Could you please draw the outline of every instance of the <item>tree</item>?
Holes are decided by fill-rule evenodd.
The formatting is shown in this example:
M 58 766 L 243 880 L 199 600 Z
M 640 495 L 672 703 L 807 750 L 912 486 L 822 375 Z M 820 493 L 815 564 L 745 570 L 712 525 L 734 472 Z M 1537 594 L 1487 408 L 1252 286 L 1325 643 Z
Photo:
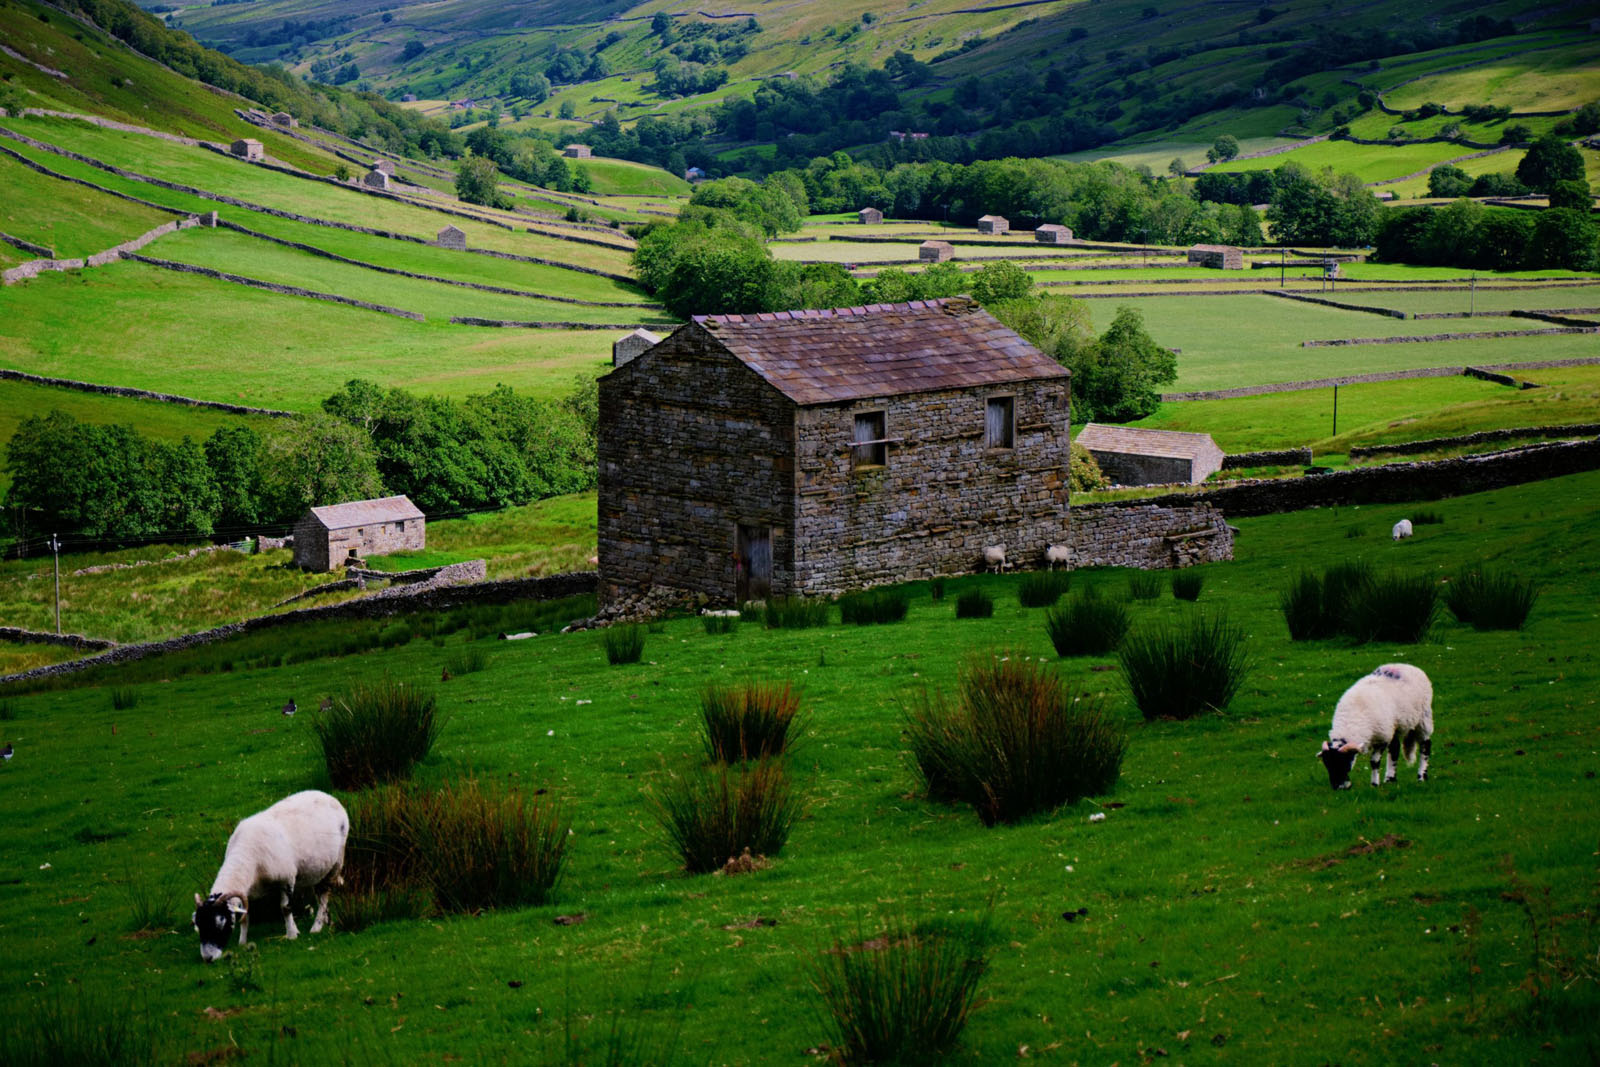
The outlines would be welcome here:
M 1081 347 L 1071 360 L 1073 418 L 1078 421 L 1128 422 L 1153 414 L 1160 402 L 1159 387 L 1177 380 L 1176 357 L 1171 351 L 1160 346 L 1145 331 L 1140 313 L 1132 307 L 1120 306 L 1111 325 L 1094 344 Z
M 1451 199 L 1467 195 L 1472 183 L 1472 178 L 1461 168 L 1450 165 L 1442 165 L 1433 169 L 1429 174 L 1428 188 L 1430 198 Z
M 1531 269 L 1556 268 L 1578 271 L 1593 269 L 1600 251 L 1597 247 L 1597 227 L 1585 212 L 1559 208 L 1551 208 L 1540 212 L 1534 226 L 1529 255 Z
M 1187 174 L 1188 167 L 1185 161 L 1180 157 L 1174 157 L 1169 163 L 1167 169 L 1170 176 L 1177 178 L 1182 178 Z
M 1213 163 L 1224 162 L 1236 158 L 1240 150 L 1237 140 L 1232 135 L 1224 134 L 1216 139 L 1211 147 L 1207 152 L 1207 160 Z
M 670 15 L 664 11 L 658 11 L 651 19 L 650 32 L 658 37 L 666 35 L 672 29 L 672 21 Z
M 384 488 L 377 469 L 374 448 L 366 432 L 323 413 L 300 417 L 292 429 L 276 433 L 268 440 L 264 470 L 264 489 L 270 512 L 280 517 L 297 516 L 311 507 L 381 496 Z
M 558 108 L 558 118 L 565 120 L 570 120 L 576 117 L 575 102 L 570 98 L 564 98 Z
M 468 156 L 458 164 L 455 185 L 458 197 L 465 202 L 488 206 L 496 206 L 500 198 L 498 191 L 499 169 L 492 160 L 482 156 Z
M 422 54 L 425 50 L 425 46 L 420 40 L 412 39 L 407 42 L 403 48 L 401 54 L 402 61 L 408 61 L 413 59 Z
M 973 276 L 971 284 L 971 295 L 986 308 L 998 302 L 1025 298 L 1033 290 L 1034 282 L 1032 277 L 1027 271 L 1013 263 L 1000 261 L 986 264 Z
M 860 286 L 842 264 L 832 263 L 801 264 L 790 262 L 774 263 L 773 279 L 766 303 L 766 310 L 777 311 L 805 309 L 822 309 L 856 306 L 862 302 Z
M 260 435 L 248 425 L 219 427 L 204 443 L 205 460 L 210 469 L 218 494 L 217 523 L 225 530 L 251 526 L 267 520 L 264 508 L 261 464 L 264 444 Z
M 1037 293 L 1025 298 L 997 302 L 986 308 L 1002 323 L 1017 333 L 1041 351 L 1069 367 L 1080 349 L 1092 341 L 1091 318 L 1085 303 L 1068 297 Z
M 1589 211 L 1593 205 L 1593 196 L 1587 182 L 1580 180 L 1563 180 L 1554 183 L 1549 192 L 1549 207 L 1554 208 L 1565 208 L 1585 212 Z
M 1548 192 L 1560 181 L 1582 181 L 1586 172 L 1582 153 L 1556 135 L 1549 134 L 1538 139 L 1530 146 L 1516 170 L 1516 178 L 1525 185 L 1541 192 Z
M 509 80 L 508 88 L 511 95 L 524 98 L 532 104 L 537 105 L 548 99 L 550 92 L 550 83 L 543 73 L 535 71 L 520 71 L 512 74 Z

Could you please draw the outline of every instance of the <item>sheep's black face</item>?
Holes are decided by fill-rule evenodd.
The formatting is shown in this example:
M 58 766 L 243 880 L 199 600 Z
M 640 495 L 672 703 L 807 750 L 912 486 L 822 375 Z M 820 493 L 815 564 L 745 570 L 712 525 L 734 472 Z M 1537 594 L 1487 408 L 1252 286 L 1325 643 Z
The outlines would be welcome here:
M 1351 788 L 1350 774 L 1357 754 L 1356 750 L 1346 751 L 1340 748 L 1326 747 L 1318 754 L 1328 773 L 1331 788 L 1336 790 Z
M 234 927 L 235 915 L 227 900 L 217 897 L 202 900 L 197 896 L 192 921 L 200 936 L 200 950 L 203 961 L 210 963 L 221 957 Z

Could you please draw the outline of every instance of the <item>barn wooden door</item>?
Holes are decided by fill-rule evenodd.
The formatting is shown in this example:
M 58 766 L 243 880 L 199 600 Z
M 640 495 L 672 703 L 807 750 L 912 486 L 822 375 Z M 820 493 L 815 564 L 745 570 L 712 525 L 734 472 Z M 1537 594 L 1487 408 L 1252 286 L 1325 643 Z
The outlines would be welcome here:
M 736 594 L 741 604 L 748 601 L 765 599 L 771 594 L 772 564 L 772 532 L 770 527 L 747 526 L 741 523 L 738 527 L 736 559 Z

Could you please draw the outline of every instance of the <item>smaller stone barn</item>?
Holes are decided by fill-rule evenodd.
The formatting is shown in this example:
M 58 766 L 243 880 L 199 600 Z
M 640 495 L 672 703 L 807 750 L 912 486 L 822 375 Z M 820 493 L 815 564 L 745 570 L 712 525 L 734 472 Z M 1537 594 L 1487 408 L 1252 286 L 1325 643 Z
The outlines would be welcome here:
M 573 143 L 566 146 L 563 151 L 563 155 L 568 158 L 581 159 L 587 159 L 592 157 L 592 152 L 591 147 L 585 144 Z
M 612 348 L 613 367 L 620 367 L 641 355 L 660 341 L 662 337 L 643 328 L 638 328 L 613 343 Z
M 919 261 L 924 262 L 930 262 L 935 263 L 947 261 L 953 258 L 954 248 L 949 242 L 930 240 L 922 243 L 919 247 Z
M 437 232 L 436 243 L 439 247 L 460 250 L 467 249 L 466 235 L 463 230 L 453 225 L 447 225 Z
M 1243 270 L 1244 266 L 1242 251 L 1239 247 L 1208 244 L 1198 244 L 1189 248 L 1187 255 L 1187 264 L 1216 269 Z
M 361 184 L 368 188 L 379 190 L 388 190 L 390 186 L 390 174 L 375 166 L 361 177 Z
M 371 168 L 382 172 L 391 177 L 395 176 L 396 170 L 395 162 L 385 159 L 376 159 L 371 164 Z
M 1064 225 L 1054 224 L 1044 224 L 1036 228 L 1034 232 L 1036 242 L 1041 243 L 1062 245 L 1072 243 L 1074 239 L 1072 230 Z
M 706 176 L 705 171 L 701 168 L 695 166 L 691 166 L 685 170 L 683 177 L 686 181 L 697 182 L 704 180 Z
M 293 561 L 296 566 L 313 571 L 329 571 L 353 561 L 403 550 L 422 550 L 425 546 L 425 519 L 423 513 L 404 495 L 311 508 L 294 527 Z
M 883 215 L 881 211 L 873 207 L 865 207 L 857 211 L 858 224 L 880 224 L 883 220 Z
M 250 138 L 242 138 L 232 142 L 230 146 L 230 153 L 237 157 L 250 161 L 259 161 L 264 159 L 264 149 L 262 143 L 258 140 Z
M 1090 452 L 1108 478 L 1120 485 L 1199 483 L 1221 468 L 1224 454 L 1208 434 L 1168 431 L 1090 423 L 1083 428 L 1075 442 Z
M 272 115 L 270 120 L 273 125 L 281 128 L 290 129 L 298 127 L 298 121 L 291 115 L 286 112 L 277 112 Z
M 986 215 L 979 218 L 977 225 L 979 234 L 1002 235 L 1009 231 L 1009 223 L 1006 218 L 996 215 Z

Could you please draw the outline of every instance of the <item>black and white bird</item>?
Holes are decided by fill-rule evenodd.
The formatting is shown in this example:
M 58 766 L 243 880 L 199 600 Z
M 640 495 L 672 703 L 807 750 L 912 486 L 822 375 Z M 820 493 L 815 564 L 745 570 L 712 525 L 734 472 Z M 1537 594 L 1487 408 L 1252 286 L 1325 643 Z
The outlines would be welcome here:
M 13 757 L 14 753 L 13 745 L 8 742 L 0 752 L 0 758 L 6 761 L 10 761 Z
M 297 712 L 297 705 L 292 697 L 281 709 L 282 713 L 285 717 L 291 717 Z

